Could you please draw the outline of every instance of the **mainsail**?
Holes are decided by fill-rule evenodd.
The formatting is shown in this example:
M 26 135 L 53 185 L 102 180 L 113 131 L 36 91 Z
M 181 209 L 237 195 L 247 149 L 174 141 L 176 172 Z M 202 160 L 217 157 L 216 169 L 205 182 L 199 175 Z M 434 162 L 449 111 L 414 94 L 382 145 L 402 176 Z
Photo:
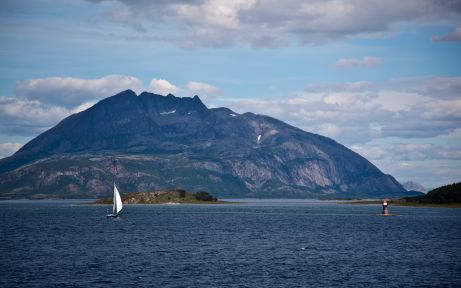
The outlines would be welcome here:
M 114 182 L 114 191 L 113 208 L 113 214 L 117 214 L 122 210 L 123 206 L 123 205 L 120 194 Z

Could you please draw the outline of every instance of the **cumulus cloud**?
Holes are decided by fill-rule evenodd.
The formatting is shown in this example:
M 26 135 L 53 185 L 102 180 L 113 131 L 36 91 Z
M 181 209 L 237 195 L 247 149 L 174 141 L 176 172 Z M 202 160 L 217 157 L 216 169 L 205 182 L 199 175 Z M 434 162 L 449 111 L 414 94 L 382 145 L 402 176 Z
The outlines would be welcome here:
M 200 97 L 205 103 L 210 104 L 217 98 L 221 96 L 222 91 L 218 88 L 210 84 L 206 83 L 192 81 L 187 83 L 186 88 L 191 96 L 194 95 L 200 95 Z
M 0 121 L 3 125 L 0 125 L 0 134 L 26 136 L 35 135 L 54 125 L 64 118 L 70 115 L 72 111 L 64 107 L 53 105 L 44 105 L 36 100 L 19 99 L 12 97 L 0 97 Z
M 431 39 L 436 42 L 456 42 L 461 41 L 461 27 L 459 27 L 455 29 L 456 30 L 445 35 L 435 36 Z
M 11 155 L 20 149 L 23 145 L 19 143 L 0 143 L 0 158 L 6 157 Z
M 131 89 L 138 92 L 142 91 L 142 82 L 138 79 L 134 77 L 122 75 L 110 75 L 97 79 L 85 79 L 69 77 L 54 77 L 34 79 L 18 82 L 15 87 L 15 93 L 18 98 L 30 100 L 36 100 L 44 104 L 60 105 L 69 108 L 73 108 L 85 102 L 94 102 L 103 98 L 111 96 L 119 92 L 127 89 Z
M 418 25 L 435 22 L 443 22 L 450 25 L 459 25 L 461 6 L 458 1 L 409 0 L 405 1 L 392 0 L 386 1 L 348 0 L 287 0 L 282 2 L 270 0 L 249 0 L 227 1 L 223 0 L 169 1 L 136 1 L 118 0 L 119 5 L 109 5 L 104 15 L 105 19 L 134 29 L 140 37 L 174 42 L 180 46 L 187 47 L 207 46 L 222 47 L 232 46 L 238 43 L 248 43 L 253 46 L 261 46 L 268 47 L 286 44 L 292 42 L 318 44 L 341 39 L 371 37 L 383 35 L 395 30 L 397 25 L 403 23 Z M 442 41 L 455 37 L 447 35 L 436 39 Z
M 179 88 L 168 81 L 164 79 L 159 79 L 153 78 L 155 79 L 152 79 L 149 86 L 149 90 L 157 94 L 164 95 L 171 94 L 169 93 L 174 94 L 180 91 L 180 88 Z
M 201 93 L 199 92 L 210 94 L 218 94 L 222 92 L 216 87 L 210 84 L 198 82 L 190 81 L 192 82 L 188 82 L 186 86 L 188 90 L 194 93 Z
M 342 58 L 338 60 L 335 64 L 336 67 L 344 68 L 357 67 L 375 67 L 381 65 L 381 59 L 377 57 L 374 57 L 366 56 L 361 59 L 353 58 Z

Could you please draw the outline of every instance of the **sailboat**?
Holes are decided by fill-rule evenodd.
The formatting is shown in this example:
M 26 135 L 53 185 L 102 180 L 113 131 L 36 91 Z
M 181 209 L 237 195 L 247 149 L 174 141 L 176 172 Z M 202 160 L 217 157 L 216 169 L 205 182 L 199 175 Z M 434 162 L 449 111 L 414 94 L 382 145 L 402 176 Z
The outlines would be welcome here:
M 113 210 L 111 214 L 108 214 L 105 216 L 110 217 L 117 217 L 119 212 L 122 210 L 123 206 L 123 205 L 120 194 L 114 182 L 114 187 L 113 206 Z

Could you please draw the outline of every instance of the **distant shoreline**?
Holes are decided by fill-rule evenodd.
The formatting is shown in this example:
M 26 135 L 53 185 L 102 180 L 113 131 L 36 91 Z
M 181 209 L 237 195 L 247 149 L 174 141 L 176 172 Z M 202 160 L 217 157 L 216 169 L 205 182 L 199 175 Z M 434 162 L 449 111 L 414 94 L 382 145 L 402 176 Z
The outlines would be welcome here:
M 407 206 L 412 207 L 433 208 L 461 208 L 461 203 L 444 203 L 440 204 L 434 203 L 425 203 L 411 202 L 407 202 L 396 200 L 391 200 L 390 199 L 389 204 L 395 206 Z M 359 201 L 339 202 L 338 203 L 338 204 L 342 204 L 363 205 L 382 205 L 382 201 L 380 200 L 357 200 Z
M 174 202 L 170 203 L 166 202 L 158 203 L 124 203 L 124 205 L 181 205 L 189 205 L 202 204 L 206 205 L 215 204 L 221 205 L 238 204 L 243 204 L 247 203 L 246 200 L 253 202 L 257 200 L 266 201 L 274 201 L 278 200 L 292 202 L 309 200 L 323 202 L 352 205 L 381 205 L 382 201 L 378 199 L 359 200 L 359 199 L 350 200 L 340 199 L 333 200 L 329 199 L 299 198 L 254 198 L 251 197 L 247 198 L 235 198 L 235 199 L 229 198 L 230 201 L 226 200 L 208 201 L 191 200 L 182 202 Z M 65 201 L 76 202 L 81 205 L 93 205 L 97 206 L 99 205 L 103 206 L 112 205 L 112 202 L 102 203 L 97 201 L 102 199 L 90 198 L 51 198 L 31 199 L 23 198 L 21 199 L 0 199 L 0 203 L 16 202 L 17 203 L 23 202 L 25 203 L 29 202 Z M 428 208 L 461 208 L 461 203 L 450 203 L 442 204 L 426 203 L 406 202 L 395 200 L 390 200 L 389 203 L 393 206 L 402 206 Z

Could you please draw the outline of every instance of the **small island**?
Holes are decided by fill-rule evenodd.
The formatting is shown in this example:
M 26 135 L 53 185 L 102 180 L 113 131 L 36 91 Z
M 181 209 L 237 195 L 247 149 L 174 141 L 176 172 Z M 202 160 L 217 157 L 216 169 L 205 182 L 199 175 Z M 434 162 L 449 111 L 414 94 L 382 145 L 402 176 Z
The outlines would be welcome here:
M 188 192 L 182 189 L 174 189 L 170 190 L 166 190 L 147 192 L 138 192 L 126 193 L 121 196 L 123 204 L 227 204 L 232 202 L 223 201 L 219 200 L 208 192 L 204 191 L 194 192 L 196 193 Z M 94 204 L 112 204 L 113 199 L 111 197 L 109 198 L 98 199 Z

